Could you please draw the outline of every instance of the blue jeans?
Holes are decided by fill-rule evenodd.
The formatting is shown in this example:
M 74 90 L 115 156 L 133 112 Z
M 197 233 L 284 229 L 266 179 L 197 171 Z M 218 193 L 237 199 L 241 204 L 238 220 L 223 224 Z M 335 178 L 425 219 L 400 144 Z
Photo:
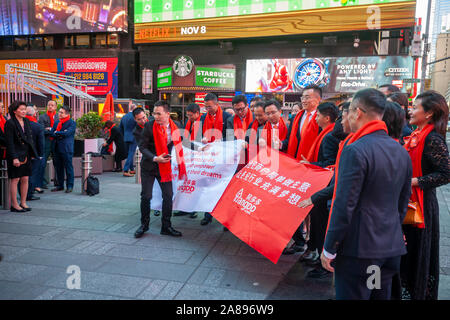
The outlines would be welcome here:
M 67 184 L 67 189 L 73 189 L 74 183 L 74 173 L 72 161 L 73 153 L 60 153 L 55 153 L 55 158 L 57 159 L 56 164 L 56 169 L 57 179 L 59 183 L 59 188 L 64 188 L 65 174 L 67 178 L 66 186 Z
M 134 142 L 126 142 L 126 144 L 128 152 L 128 156 L 126 161 L 124 167 L 123 171 L 126 172 L 132 170 L 134 170 L 134 155 L 136 151 L 137 146 L 136 142 L 132 141 Z

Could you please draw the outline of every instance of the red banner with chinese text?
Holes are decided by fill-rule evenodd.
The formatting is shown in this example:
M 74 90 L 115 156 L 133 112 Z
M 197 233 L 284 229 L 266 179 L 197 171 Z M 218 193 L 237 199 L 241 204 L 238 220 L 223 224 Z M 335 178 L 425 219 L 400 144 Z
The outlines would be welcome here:
M 215 208 L 211 214 L 234 234 L 250 246 L 276 264 L 283 250 L 286 246 L 294 233 L 312 208 L 298 208 L 300 202 L 310 197 L 316 192 L 327 186 L 334 172 L 312 165 L 305 165 L 282 153 L 272 151 L 271 161 L 265 161 L 266 165 L 256 157 L 234 176 Z

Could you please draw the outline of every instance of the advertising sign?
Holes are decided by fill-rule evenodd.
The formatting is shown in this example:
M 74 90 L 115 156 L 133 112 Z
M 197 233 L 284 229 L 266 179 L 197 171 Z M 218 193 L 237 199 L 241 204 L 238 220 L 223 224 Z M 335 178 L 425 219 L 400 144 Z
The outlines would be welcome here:
M 257 37 L 311 33 L 312 28 L 314 33 L 347 31 L 406 27 L 414 25 L 415 9 L 415 0 L 351 0 L 347 1 L 329 0 L 134 0 L 135 43 L 144 43 L 220 39 Z M 377 19 L 380 15 L 384 19 Z
M 168 68 L 166 68 L 158 70 L 157 75 L 157 88 L 160 88 L 172 86 L 172 68 L 170 67 Z
M 67 33 L 92 32 L 127 32 L 127 0 L 20 0 L 15 1 L 9 0 L 0 0 L 0 6 L 2 13 L 0 21 L 0 35 L 23 35 L 44 34 Z
M 317 85 L 323 88 L 324 92 L 332 93 L 355 92 L 362 89 L 374 87 L 383 84 L 390 84 L 395 80 L 412 78 L 413 72 L 413 58 L 408 56 L 369 56 L 367 57 L 310 58 L 247 60 L 246 73 L 246 92 L 301 92 L 307 85 Z
M 211 87 L 231 88 L 233 91 L 235 87 L 235 69 L 224 69 L 218 68 L 200 67 L 196 67 L 196 77 L 195 82 L 196 86 Z
M 12 60 L 0 60 L 0 74 L 6 74 L 10 65 L 13 65 L 29 69 L 61 74 L 61 75 L 72 76 L 81 81 L 88 84 L 87 93 L 94 96 L 105 95 L 110 91 L 114 97 L 118 97 L 118 58 L 91 58 L 73 59 L 59 58 L 57 59 L 34 59 Z

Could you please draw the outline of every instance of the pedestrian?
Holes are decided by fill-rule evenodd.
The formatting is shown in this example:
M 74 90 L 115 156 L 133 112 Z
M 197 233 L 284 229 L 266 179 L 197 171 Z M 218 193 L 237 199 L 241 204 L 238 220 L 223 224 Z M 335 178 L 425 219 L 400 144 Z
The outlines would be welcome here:
M 268 120 L 265 125 L 262 132 L 261 137 L 263 141 L 259 142 L 262 147 L 267 146 L 268 152 L 269 153 L 271 148 L 279 151 L 282 147 L 282 141 L 285 140 L 288 134 L 288 129 L 285 122 L 281 116 L 281 105 L 276 99 L 272 99 L 265 102 L 264 109 Z
M 260 141 L 262 131 L 268 120 L 267 115 L 264 110 L 265 106 L 265 102 L 259 101 L 254 104 L 253 108 L 254 112 L 254 118 L 253 122 L 249 125 L 248 131 L 246 135 L 246 140 L 248 143 L 248 154 L 249 152 L 248 158 L 251 159 L 257 155 L 259 151 L 259 139 Z
M 401 139 L 403 135 L 405 124 L 405 114 L 404 110 L 398 103 L 390 101 L 387 99 L 385 111 L 383 116 L 383 120 L 386 124 L 388 131 L 388 135 L 398 142 L 403 145 L 403 141 Z
M 386 104 L 386 97 L 376 89 L 363 89 L 355 94 L 350 106 L 348 118 L 353 135 L 343 149 L 336 166 L 336 180 L 331 211 L 323 250 L 321 257 L 322 266 L 327 270 L 335 273 L 335 282 L 336 300 L 346 300 L 391 299 L 392 278 L 400 272 L 400 258 L 406 251 L 401 226 L 408 204 L 411 188 L 412 167 L 407 152 L 387 134 L 387 128 L 382 119 Z M 374 273 L 378 280 L 375 284 L 369 281 Z
M 39 194 L 44 192 L 37 187 L 41 186 L 42 180 L 41 181 L 42 160 L 44 156 L 44 127 L 37 122 L 35 114 L 36 114 L 36 110 L 31 106 L 27 106 L 26 111 L 26 117 L 30 122 L 32 132 L 33 140 L 37 153 L 37 157 L 31 160 L 32 162 L 32 174 L 30 178 L 29 183 L 27 195 L 27 201 L 38 200 L 41 199 L 33 194 L 37 191 Z
M 5 122 L 5 132 L 7 152 L 7 162 L 8 176 L 11 181 L 10 186 L 11 205 L 10 212 L 22 212 L 31 211 L 26 202 L 29 180 L 29 178 L 32 174 L 32 159 L 38 156 L 36 149 L 34 145 L 32 132 L 29 120 L 26 117 L 26 103 L 22 101 L 15 101 L 9 106 L 10 119 Z M 17 198 L 18 185 L 20 182 L 20 204 L 18 203 Z
M 389 101 L 398 103 L 404 111 L 404 118 L 405 116 L 404 124 L 403 126 L 401 135 L 399 140 L 402 145 L 404 144 L 404 138 L 412 134 L 413 128 L 409 122 L 410 120 L 408 102 L 408 96 L 404 93 L 399 92 L 395 92 L 390 94 L 389 93 L 387 100 Z
M 124 166 L 123 176 L 129 177 L 135 175 L 134 164 L 134 156 L 136 151 L 137 145 L 136 141 L 133 135 L 133 132 L 136 126 L 136 121 L 134 120 L 133 111 L 136 107 L 134 104 L 130 104 L 129 112 L 125 115 L 121 119 L 119 127 L 124 139 L 128 156 Z
M 72 161 L 73 160 L 74 144 L 74 139 L 76 128 L 76 123 L 70 118 L 70 108 L 67 106 L 63 106 L 59 110 L 58 115 L 58 119 L 54 124 L 51 131 L 51 137 L 54 138 L 55 144 L 55 153 L 57 180 L 60 184 L 51 190 L 53 192 L 65 190 L 64 189 L 65 176 L 67 178 L 66 185 L 66 193 L 69 193 L 73 191 L 74 183 L 74 173 Z
M 232 115 L 222 110 L 219 104 L 218 99 L 216 95 L 212 93 L 208 93 L 204 98 L 204 102 L 207 113 L 203 114 L 201 118 L 202 126 L 202 143 L 207 144 L 216 141 L 225 140 L 226 137 L 227 119 L 232 116 Z M 199 224 L 206 225 L 212 222 L 212 216 L 209 212 L 205 212 L 204 217 Z
M 384 84 L 380 86 L 379 85 L 378 90 L 383 93 L 386 97 L 395 92 L 400 92 L 400 90 L 397 86 L 390 84 Z
M 135 121 L 136 121 L 136 125 L 134 130 L 133 131 L 133 135 L 137 145 L 139 145 L 142 135 L 142 133 L 146 123 L 148 122 L 148 119 L 144 109 L 139 107 L 140 108 L 135 108 L 132 113 Z
M 164 101 L 159 101 L 154 104 L 153 115 L 154 119 L 146 123 L 140 140 L 138 146 L 143 156 L 141 163 L 141 182 L 142 186 L 140 207 L 141 209 L 141 225 L 136 231 L 134 236 L 139 239 L 149 229 L 150 217 L 150 202 L 152 198 L 153 185 L 156 179 L 159 183 L 162 193 L 162 214 L 161 218 L 162 222 L 161 231 L 161 235 L 167 235 L 178 237 L 182 236 L 182 233 L 174 229 L 171 225 L 173 189 L 172 185 L 171 152 L 172 148 L 175 147 L 176 159 L 178 165 L 179 179 L 187 178 L 186 169 L 183 155 L 182 142 L 182 137 L 176 123 L 170 119 L 170 107 L 168 103 Z
M 103 147 L 107 149 L 114 143 L 116 147 L 114 156 L 115 168 L 112 172 L 122 172 L 122 161 L 128 157 L 127 150 L 124 140 L 123 136 L 120 129 L 116 127 L 116 125 L 113 121 L 109 120 L 104 123 L 104 129 L 108 135 L 108 140 L 103 143 Z
M 289 121 L 292 121 L 298 113 L 302 110 L 301 103 L 302 102 L 295 102 L 292 107 L 292 109 L 289 115 Z
M 264 99 L 260 96 L 257 96 L 253 97 L 250 103 L 250 106 L 249 107 L 251 112 L 254 113 L 255 109 L 255 106 L 257 102 L 262 102 L 263 100 Z
M 419 224 L 404 224 L 403 229 L 406 240 L 408 254 L 402 258 L 401 269 L 401 276 L 404 292 L 403 297 L 407 299 L 420 300 L 436 300 L 438 296 L 439 275 L 440 271 L 439 262 L 439 206 L 436 196 L 436 188 L 450 182 L 450 160 L 445 137 L 449 112 L 449 108 L 444 97 L 435 91 L 426 91 L 416 97 L 410 115 L 410 123 L 418 127 L 406 141 L 405 147 L 411 158 L 413 171 L 411 203 L 417 203 L 420 210 L 419 214 L 424 222 Z
M 57 107 L 57 103 L 53 100 L 49 100 L 47 103 L 47 109 L 45 113 L 38 118 L 38 123 L 44 126 L 44 135 L 45 139 L 44 144 L 45 149 L 44 156 L 41 163 L 42 168 L 40 180 L 42 180 L 42 189 L 47 189 L 50 181 L 45 180 L 45 171 L 49 157 L 51 156 L 54 169 L 55 173 L 57 168 L 55 153 L 55 141 L 51 135 L 51 131 L 53 127 L 55 122 L 58 121 Z M 58 187 L 57 176 L 53 186 Z

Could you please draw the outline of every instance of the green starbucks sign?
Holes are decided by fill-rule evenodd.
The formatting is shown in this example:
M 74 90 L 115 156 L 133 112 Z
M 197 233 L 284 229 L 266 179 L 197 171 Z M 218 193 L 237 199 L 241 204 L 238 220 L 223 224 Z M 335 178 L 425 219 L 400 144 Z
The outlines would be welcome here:
M 172 86 L 172 68 L 167 68 L 158 70 L 157 75 L 157 88 L 160 88 Z
M 212 68 L 206 67 L 196 67 L 195 86 L 205 87 L 228 88 L 234 90 L 235 88 L 235 69 Z

